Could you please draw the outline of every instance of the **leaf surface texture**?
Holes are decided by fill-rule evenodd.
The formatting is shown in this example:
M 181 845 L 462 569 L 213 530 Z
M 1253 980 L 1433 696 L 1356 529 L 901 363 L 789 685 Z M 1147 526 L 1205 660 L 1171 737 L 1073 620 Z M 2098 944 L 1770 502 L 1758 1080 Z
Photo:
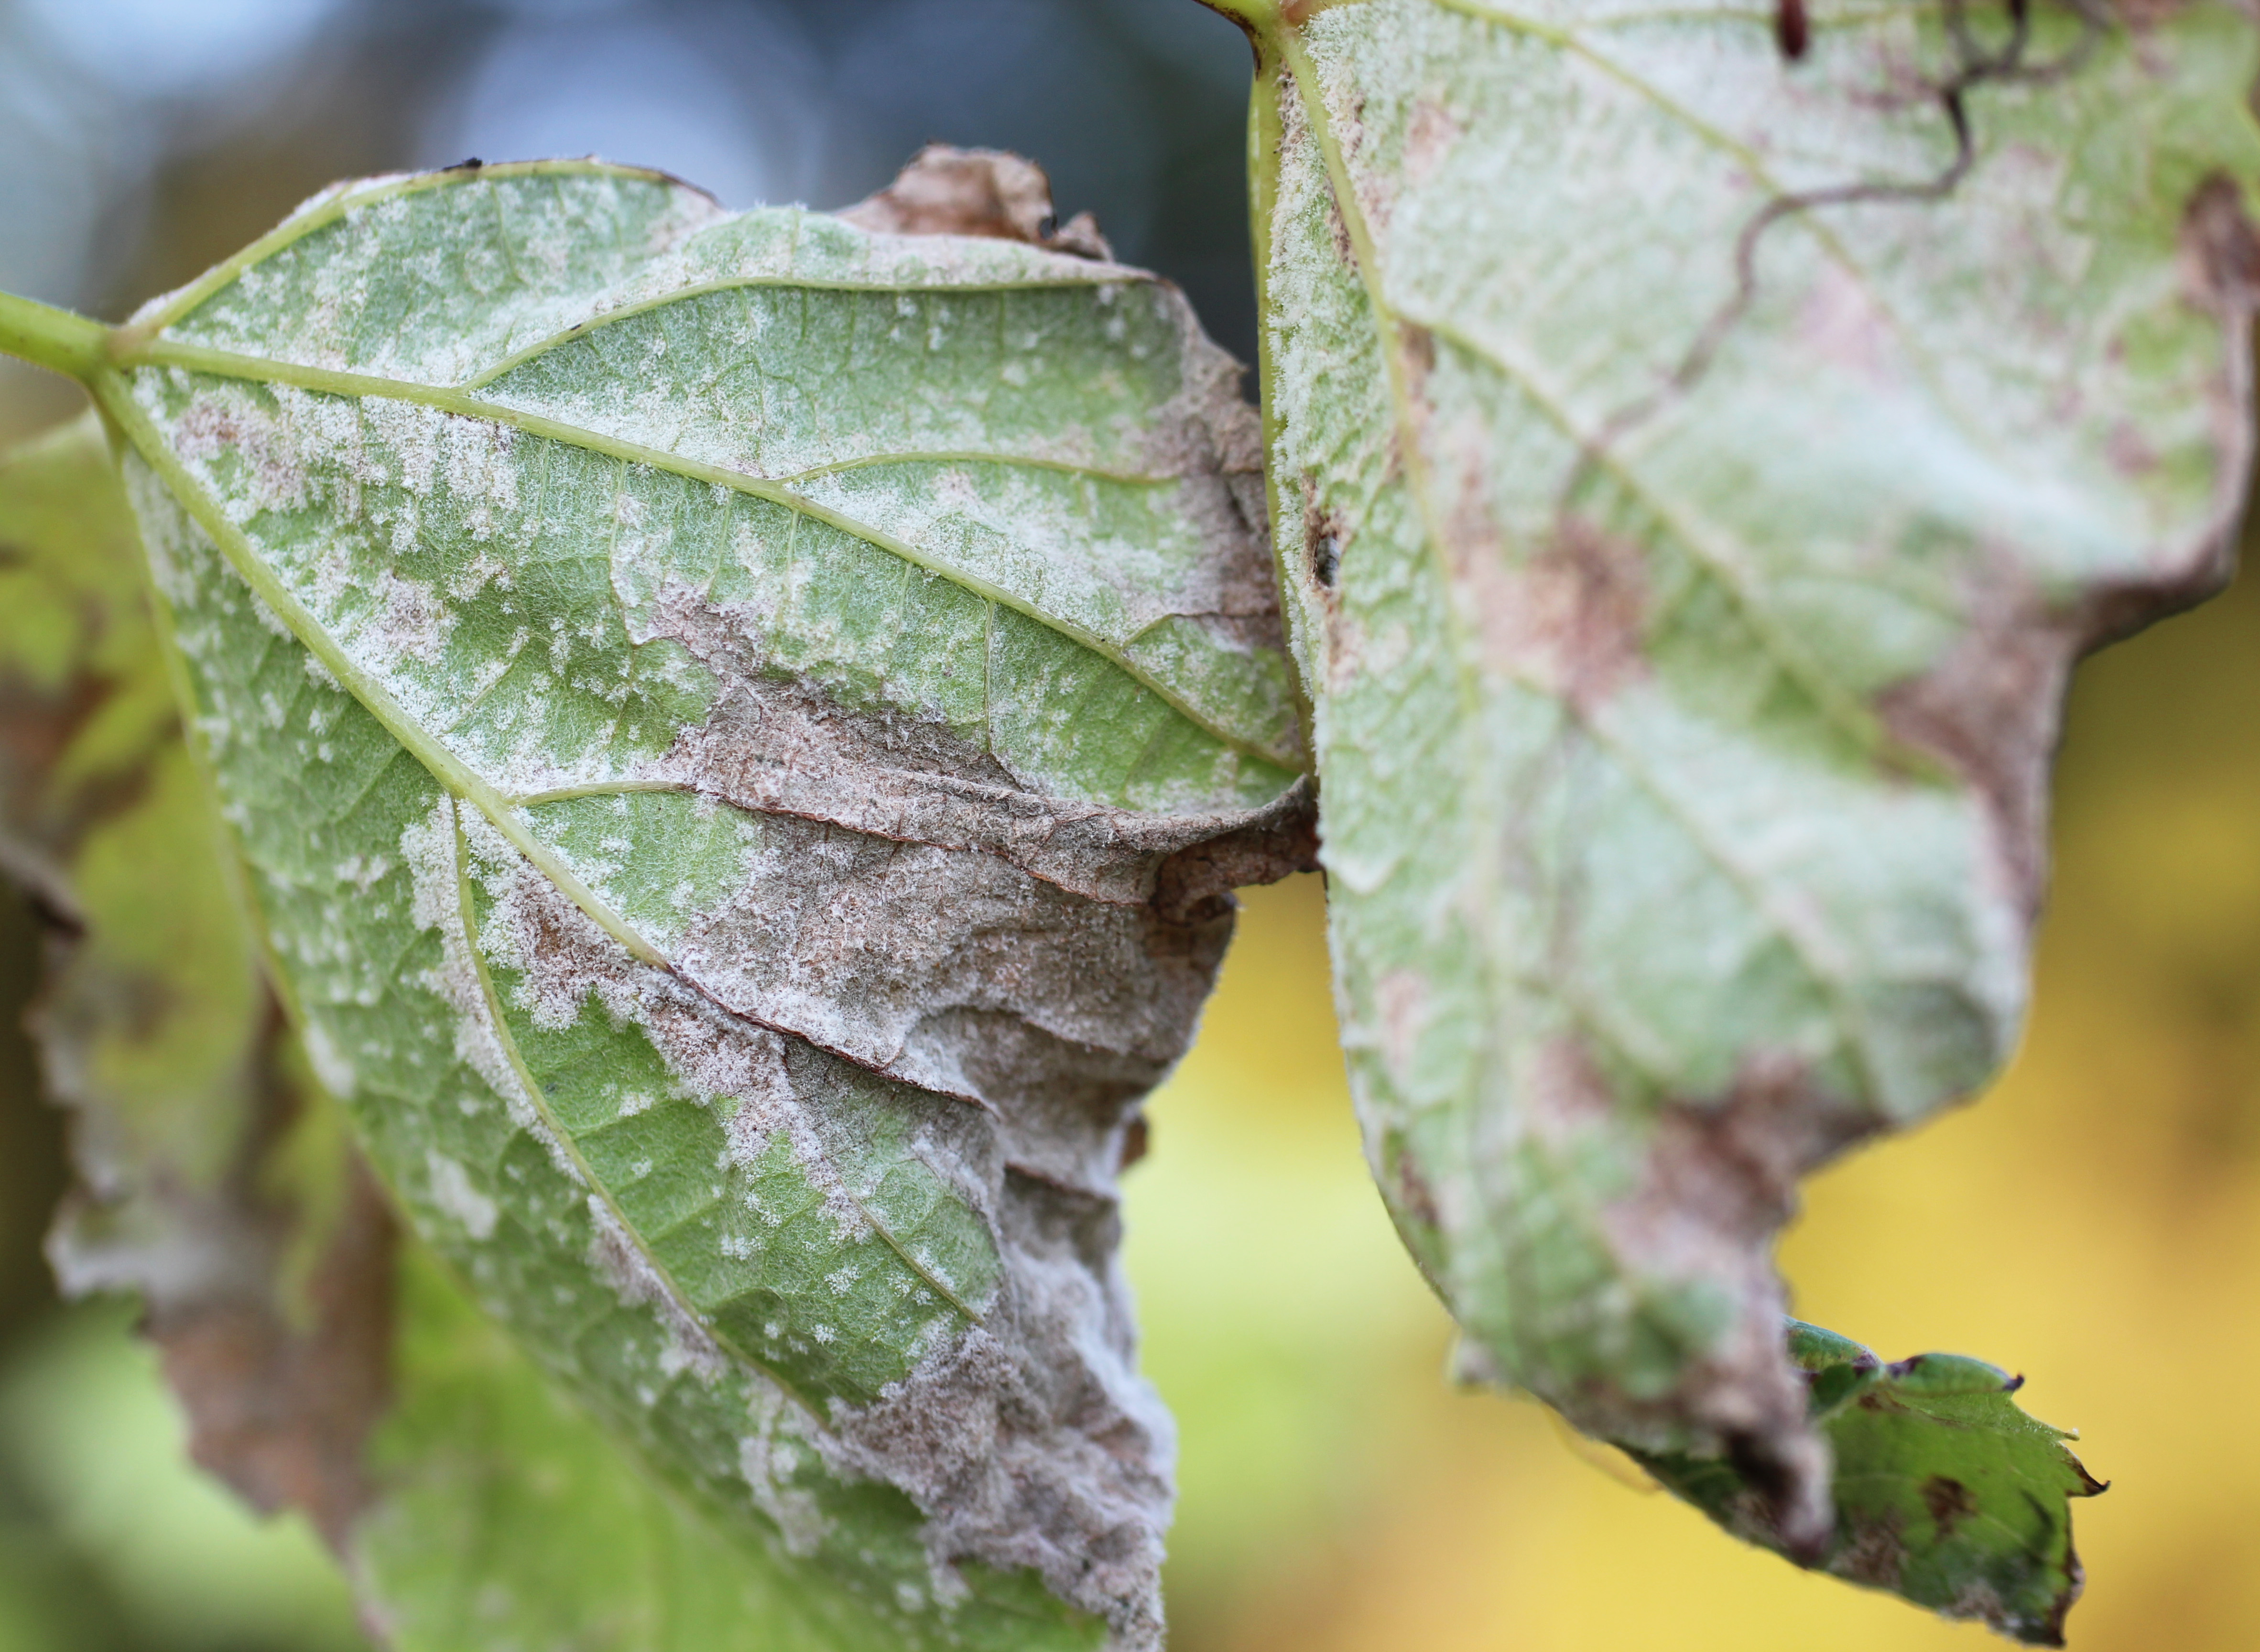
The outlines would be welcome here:
M 489 1320 L 422 1245 L 401 1238 L 333 1104 L 313 1081 L 266 979 L 219 812 L 182 740 L 132 523 L 101 432 L 90 418 L 0 459 L 0 540 L 11 554 L 1 578 L 0 714 L 7 722 L 5 867 L 47 923 L 49 966 L 34 1022 L 51 1096 L 69 1107 L 78 1184 L 57 1219 L 48 1249 L 66 1292 L 132 1291 L 190 1420 L 194 1456 L 260 1508 L 303 1508 L 341 1554 L 369 1625 L 403 1652 L 480 1652 L 503 1640 L 646 1652 L 896 1648 L 899 1627 L 751 1530 L 664 1490 L 631 1448 L 574 1403 Z M 1023 1590 L 1015 1645 L 1093 1645 L 1105 1631 L 1036 1590 Z
M 128 445 L 127 480 L 190 681 L 197 729 L 316 1076 L 341 1101 L 412 1223 L 536 1361 L 731 1541 L 766 1545 L 904 1646 L 1154 1644 L 1169 1421 L 1135 1370 L 1112 1189 L 1139 1098 L 1183 1050 L 1230 930 L 1212 868 L 1261 858 L 1303 809 L 1295 699 L 1264 540 L 1252 414 L 1176 291 L 1135 270 L 1007 240 L 876 233 L 796 209 L 729 215 L 671 179 L 590 163 L 533 163 L 346 185 L 132 325 L 96 393 Z
M 2046 773 L 2066 673 L 2079 653 L 2223 577 L 2249 447 L 2244 340 L 2256 261 L 2243 183 L 2256 175 L 2253 25 L 2236 9 L 1812 5 L 1807 52 L 1785 58 L 1769 9 L 1414 0 L 1247 4 L 1261 57 L 1253 130 L 1272 503 L 1294 646 L 1312 700 L 1335 962 L 1351 1075 L 1376 1174 L 1409 1248 L 1468 1332 L 1468 1371 L 1536 1391 L 1585 1428 L 1641 1448 L 1742 1462 L 1777 1497 L 1789 1548 L 1811 1554 L 1829 1534 L 1828 1454 L 1778 1339 L 1783 1297 L 1770 1252 L 1802 1173 L 1866 1136 L 1913 1124 L 1986 1083 L 2016 1041 L 2044 857 Z

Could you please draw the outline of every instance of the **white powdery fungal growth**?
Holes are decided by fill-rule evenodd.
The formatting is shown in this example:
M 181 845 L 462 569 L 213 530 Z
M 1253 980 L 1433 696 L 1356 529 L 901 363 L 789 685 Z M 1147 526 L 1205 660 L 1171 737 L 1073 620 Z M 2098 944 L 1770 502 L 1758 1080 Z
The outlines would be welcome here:
M 1126 1305 L 1119 1278 L 1096 1279 L 1082 1258 L 1041 1248 L 1014 1248 L 1010 1298 L 983 1325 L 936 1350 L 868 1408 L 835 1407 L 820 1445 L 840 1470 L 900 1484 L 929 1518 L 923 1535 L 938 1577 L 955 1557 L 975 1556 L 995 1567 L 1036 1570 L 1060 1596 L 1112 1619 L 1122 1646 L 1158 1648 L 1162 1627 L 1158 1600 L 1147 1580 L 1158 1570 L 1173 1493 L 1175 1425 L 1152 1386 L 1137 1375 L 1122 1323 Z M 1051 1420 L 1065 1412 L 1078 1426 L 1064 1430 Z M 1064 1383 L 1066 1394 L 1043 1392 L 1044 1385 Z
M 411 878 L 411 920 L 418 930 L 438 930 L 443 948 L 440 966 L 424 974 L 418 983 L 441 997 L 454 1011 L 453 1052 L 504 1100 L 513 1123 L 542 1143 L 558 1170 L 577 1184 L 586 1180 L 569 1148 L 547 1120 L 509 1054 L 503 1029 L 497 1024 L 483 974 L 466 929 L 456 805 L 442 796 L 425 819 L 404 831 L 398 847 Z
M 773 1384 L 754 1381 L 745 1390 L 747 1409 L 753 1429 L 739 1441 L 738 1465 L 758 1507 L 776 1524 L 787 1553 L 801 1557 L 816 1554 L 833 1528 L 812 1491 L 793 1483 L 797 1474 L 819 1457 L 804 1415 Z
M 733 1015 L 666 972 L 640 964 L 490 826 L 478 822 L 466 831 L 482 883 L 492 902 L 480 940 L 493 964 L 517 976 L 516 1003 L 537 1026 L 554 1030 L 573 1026 L 593 998 L 613 1026 L 636 1026 L 665 1063 L 683 1095 L 724 1106 L 734 1162 L 751 1167 L 774 1136 L 783 1137 L 809 1185 L 819 1193 L 840 1242 L 860 1241 L 871 1229 L 869 1214 L 855 1198 L 825 1145 L 817 1119 L 796 1096 L 785 1070 L 783 1034 Z
M 302 1045 L 317 1078 L 329 1096 L 343 1099 L 351 1098 L 359 1084 L 357 1072 L 327 1030 L 318 1021 L 310 1018 L 302 1031 Z
M 194 394 L 169 432 L 179 458 L 209 480 L 218 481 L 211 467 L 223 457 L 230 462 L 221 491 L 232 519 L 241 522 L 261 511 L 294 510 L 306 500 L 310 486 L 304 453 L 282 429 L 238 388 Z
M 839 1475 L 900 1485 L 924 1513 L 935 1600 L 948 1598 L 954 1557 L 1039 1570 L 1062 1596 L 1114 1619 L 1127 1647 L 1156 1644 L 1161 1620 L 1150 1593 L 1169 1505 L 1173 1432 L 1164 1407 L 1135 1370 L 1126 1295 L 1112 1259 L 1098 1265 L 1076 1239 L 1111 1187 L 1111 1155 L 1089 1192 L 1005 1171 L 983 1105 L 968 1100 L 940 1117 L 959 1124 L 921 1133 L 919 1153 L 998 1226 L 1007 1282 L 977 1327 L 931 1334 L 912 1371 L 867 1407 L 833 1403 L 811 1445 Z M 874 1219 L 845 1176 L 829 1124 L 796 1092 L 786 1056 L 795 1033 L 748 1020 L 669 972 L 641 964 L 487 824 L 471 819 L 463 831 L 485 905 L 480 941 L 491 967 L 513 977 L 512 1004 L 538 1026 L 564 1030 L 595 1008 L 614 1026 L 635 1026 L 663 1060 L 679 1091 L 724 1110 L 731 1160 L 751 1168 L 780 1136 L 844 1246 L 869 1237 Z M 668 1336 L 667 1368 L 713 1376 L 707 1358 L 728 1359 L 607 1206 L 591 1195 L 595 1260 L 623 1300 L 652 1304 Z M 816 1541 L 806 1504 L 779 1505 L 796 1524 L 763 1505 L 793 1542 Z M 1024 876 L 990 856 L 946 856 L 981 879 Z M 747 1460 L 757 1496 L 777 1477 L 766 1445 Z M 774 876 L 729 898 L 776 904 L 789 883 Z M 940 883 L 928 901 L 964 901 L 982 886 L 958 879 Z M 1117 1040 L 1147 1013 L 1126 1006 L 1105 1024 Z M 1056 1156 L 1081 1170 L 1098 1156 L 1081 1146 Z M 834 1327 L 819 1321 L 805 1328 L 819 1347 L 833 1342 Z M 1118 915 L 1102 907 L 1093 913 L 1101 937 Z M 1068 1123 L 1028 1119 L 1031 1137 Z M 860 893 L 851 883 L 837 898 L 853 910 Z M 855 1282 L 840 1273 L 832 1289 L 842 1296 Z M 929 992 L 929 1014 L 948 1002 Z M 889 921 L 907 940 L 907 917 Z
M 478 1191 L 462 1164 L 434 1149 L 426 1150 L 429 1195 L 434 1205 L 460 1223 L 471 1239 L 479 1242 L 492 1238 L 500 1212 L 495 1201 Z

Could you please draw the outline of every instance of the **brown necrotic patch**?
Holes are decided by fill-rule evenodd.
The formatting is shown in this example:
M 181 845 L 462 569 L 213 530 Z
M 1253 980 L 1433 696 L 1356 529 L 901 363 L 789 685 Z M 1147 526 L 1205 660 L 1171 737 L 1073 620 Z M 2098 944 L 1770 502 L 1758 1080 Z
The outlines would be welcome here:
M 1321 503 L 1316 478 L 1306 472 L 1298 479 L 1302 503 L 1301 561 L 1305 582 L 1324 618 L 1330 641 L 1338 641 L 1344 618 L 1339 590 L 1344 557 L 1355 535 L 1351 520 L 1331 503 Z M 1295 547 L 1291 540 L 1284 549 L 1283 560 L 1291 569 Z
M 1305 547 L 1306 564 L 1313 581 L 1326 591 L 1333 592 L 1338 578 L 1347 532 L 1339 517 L 1330 512 L 1313 512 L 1306 522 Z
M 1939 662 L 1925 674 L 1897 683 L 1876 697 L 1875 707 L 1892 740 L 1942 764 L 1978 794 L 1992 825 L 2001 890 L 2029 920 L 2035 916 L 2043 881 L 2049 769 L 2059 729 L 2063 694 L 2078 643 L 2070 623 L 2053 613 L 2012 574 L 1974 581 L 1968 596 L 1969 627 Z
M 1961 1522 L 1978 1513 L 1978 1503 L 1967 1486 L 1959 1481 L 1945 1475 L 1933 1475 L 1923 1482 L 1919 1491 L 1925 1507 L 1936 1526 L 1940 1538 L 1949 1537 Z
M 355 1155 L 347 1169 L 346 1203 L 309 1284 L 305 1313 L 291 1312 L 282 1287 L 290 1215 L 254 1208 L 221 1219 L 243 1223 L 253 1248 L 244 1274 L 192 1300 L 153 1300 L 142 1327 L 161 1350 L 166 1377 L 189 1416 L 190 1455 L 265 1513 L 290 1506 L 304 1511 L 333 1549 L 347 1554 L 352 1525 L 372 1496 L 362 1448 L 389 1402 L 395 1231 L 390 1212 L 370 1173 Z
M 1040 166 L 1010 152 L 928 144 L 888 186 L 837 216 L 869 231 L 906 235 L 960 235 L 1013 240 L 1091 260 L 1111 261 L 1113 254 L 1091 212 L 1080 212 L 1062 225 L 1056 218 L 1048 177 Z
M 2187 542 L 2154 551 L 2149 576 L 2111 582 L 2068 604 L 2042 592 L 2005 551 L 1985 553 L 1963 583 L 1960 606 L 1965 617 L 1962 634 L 1928 670 L 1892 684 L 1875 696 L 1872 704 L 1892 743 L 1956 776 L 1978 796 L 1990 825 L 1997 886 L 2028 925 L 2036 919 L 2045 883 L 2049 779 L 2071 669 L 2084 654 L 2212 596 L 2232 572 L 2236 510 L 2231 504 Z M 2230 468 L 2241 477 L 2245 465 L 2241 456 Z
M 13 673 L 0 674 L 0 876 L 16 883 L 51 928 L 75 933 L 81 921 L 64 869 L 89 833 L 103 822 L 129 812 L 150 785 L 147 750 L 123 754 L 128 761 L 68 766 L 64 761 L 82 733 L 111 708 L 126 683 L 90 673 L 75 676 L 50 692 Z M 160 705 L 147 721 L 149 743 L 169 739 L 176 725 L 169 705 Z M 88 615 L 89 633 L 98 626 L 97 616 Z M 60 776 L 75 767 L 68 783 Z
M 1591 712 L 1624 686 L 1645 675 L 1644 632 L 1649 599 L 1645 557 L 1639 547 L 1583 518 L 1563 518 L 1554 539 L 1520 569 L 1502 569 L 1477 583 L 1472 591 L 1487 652 L 1516 675 L 1534 680 L 1581 712 Z
M 1700 1280 L 1727 1291 L 1728 1321 L 1708 1347 L 1691 1348 L 1670 1393 L 1637 1395 L 1603 1388 L 1549 1398 L 1584 1429 L 1607 1438 L 1640 1442 L 1691 1428 L 1702 1450 L 1726 1455 L 1765 1505 L 1762 1528 L 1796 1558 L 1817 1560 L 1834 1529 L 1827 1451 L 1808 1423 L 1806 1386 L 1783 1359 L 1779 1329 L 1786 1304 L 1770 1257 L 1774 1237 L 1792 1212 L 1798 1178 L 1875 1126 L 1866 1112 L 1827 1092 L 1792 1058 L 1749 1058 L 1722 1095 L 1649 1103 L 1621 1091 L 1577 1038 L 1556 1039 L 1534 1064 L 1526 1088 L 1533 1129 L 1562 1150 L 1614 1136 L 1638 1143 L 1631 1188 L 1594 1212 L 1620 1275 L 1641 1289 L 1669 1291 Z
M 1153 911 L 1164 925 L 1203 925 L 1227 915 L 1232 910 L 1231 891 L 1238 888 L 1273 883 L 1295 873 L 1320 870 L 1316 789 L 1305 777 L 1277 802 L 1242 826 L 1176 851 L 1161 862 L 1155 876 Z
M 125 1176 L 104 1153 L 119 1126 L 105 1096 L 78 1089 L 60 1096 L 75 1109 L 72 1146 L 82 1179 L 59 1212 L 47 1249 L 65 1293 L 133 1289 L 145 1302 L 141 1330 L 158 1347 L 166 1377 L 187 1414 L 190 1456 L 262 1512 L 299 1508 L 340 1555 L 348 1553 L 353 1524 L 373 1498 L 363 1448 L 390 1402 L 397 1226 L 373 1175 L 340 1137 L 333 1145 L 340 1196 L 325 1203 L 300 1184 L 310 1162 L 301 1133 L 318 1125 L 308 1110 L 329 1105 L 296 1076 L 281 1007 L 264 998 L 261 1032 L 240 1080 L 250 1103 L 240 1115 L 216 1110 L 210 1128 L 238 1127 L 216 1177 L 200 1178 L 185 1164 L 137 1165 Z M 105 1026 L 37 1024 L 51 1073 L 79 1064 L 68 1049 L 127 1036 L 113 1020 Z M 315 1259 L 302 1277 L 294 1257 Z
M 1423 98 L 1415 103 L 1405 125 L 1403 166 L 1404 182 L 1407 190 L 1419 188 L 1438 171 L 1464 130 L 1460 120 L 1448 107 L 1432 98 Z
M 2182 240 L 2189 284 L 2217 311 L 2249 315 L 2260 294 L 2260 234 L 2250 217 L 2245 190 L 2226 175 L 2215 174 L 2206 177 L 2192 195 L 2183 217 Z
M 1888 1591 L 1897 1591 L 1909 1555 L 1896 1514 L 1857 1522 L 1848 1541 L 1829 1561 L 1827 1571 L 1850 1581 Z

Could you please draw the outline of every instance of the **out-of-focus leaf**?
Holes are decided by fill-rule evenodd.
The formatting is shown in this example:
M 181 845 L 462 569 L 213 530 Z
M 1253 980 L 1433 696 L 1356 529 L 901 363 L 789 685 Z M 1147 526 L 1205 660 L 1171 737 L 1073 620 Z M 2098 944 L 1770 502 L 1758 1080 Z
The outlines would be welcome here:
M 51 1632 L 0 1640 L 7 1652 L 115 1652 L 137 1646 L 175 1652 L 243 1652 L 248 1648 L 292 1648 L 294 1652 L 347 1652 L 368 1644 L 357 1631 L 351 1591 L 306 1519 L 263 1520 L 186 1456 L 181 1409 L 160 1377 L 158 1351 L 129 1335 L 135 1305 L 111 1299 L 58 1316 L 14 1345 L 0 1374 L 0 1461 L 37 1526 L 6 1532 L 7 1571 L 19 1567 L 68 1595 Z
M 1888 1590 L 1952 1617 L 1978 1619 L 2026 1643 L 2063 1646 L 2064 1618 L 2080 1591 L 2084 1574 L 2073 1547 L 2069 1500 L 2104 1491 L 2062 1441 L 2071 1436 L 2028 1415 L 2012 1398 L 2023 1382 L 1989 1364 L 1961 1355 L 1924 1355 L 1886 1365 L 1867 1348 L 1825 1330 L 1792 1321 L 1788 1351 L 1807 1389 L 1810 1417 L 1829 1445 L 1834 1460 L 1835 1527 L 1814 1564 L 1852 1582 Z M 1738 1536 L 1777 1548 L 1785 1547 L 1773 1505 L 1726 1462 L 1680 1455 L 1640 1455 L 1651 1474 Z
M 309 1108 L 238 898 L 209 794 L 180 735 L 174 686 L 151 615 L 140 552 L 102 432 L 91 415 L 0 461 L 0 857 L 46 920 L 48 965 L 32 1020 L 50 1094 L 71 1110 L 71 1146 L 81 1182 L 50 1235 L 49 1252 L 64 1291 L 134 1290 L 191 1420 L 194 1454 L 261 1508 L 297 1505 L 337 1542 L 366 1498 L 361 1444 L 383 1397 L 390 1225 L 371 1186 L 347 1173 L 336 1130 Z
M 821 1639 L 904 1646 L 1155 1645 L 1170 1442 L 1168 1418 L 1135 1371 L 1113 1194 L 1141 1095 L 1181 1053 L 1229 933 L 1229 887 L 1294 865 L 1304 815 L 1296 702 L 1262 526 L 1253 416 L 1177 293 L 1142 273 L 1027 241 L 1022 175 L 983 157 L 991 239 L 877 232 L 797 210 L 729 215 L 671 179 L 593 163 L 531 163 L 345 185 L 111 338 L 87 381 L 128 447 L 126 471 L 233 844 L 310 1059 L 415 1225 L 526 1350 L 660 1477 L 667 1521 L 693 1520 L 712 1552 L 773 1551 Z M 487 1598 L 441 1584 L 411 1521 L 385 1519 L 405 1640 Z M 860 219 L 940 214 L 918 176 L 962 160 L 935 154 Z M 432 1498 L 478 1495 L 479 1474 L 411 1444 Z M 524 1609 L 554 1613 L 569 1597 L 534 1588 Z
M 2015 1040 L 2043 861 L 2046 770 L 2065 672 L 2081 649 L 2210 589 L 2223 575 L 2249 445 L 2244 339 L 2260 252 L 2245 211 L 2260 147 L 2249 111 L 2255 28 L 2236 6 L 1809 4 L 1809 49 L 1785 54 L 1771 9 L 1439 0 L 1219 1 L 1248 21 L 1261 52 L 1253 132 L 1273 505 L 1294 641 L 1312 697 L 1344 1040 L 1374 1167 L 1407 1244 L 1470 1334 L 1470 1371 L 1535 1390 L 1586 1428 L 1647 1449 L 1738 1457 L 1775 1489 L 1791 1546 L 1810 1553 L 1830 1532 L 1827 1455 L 1782 1349 L 1771 1243 L 1803 1172 L 1865 1135 L 1913 1123 L 1984 1083 Z

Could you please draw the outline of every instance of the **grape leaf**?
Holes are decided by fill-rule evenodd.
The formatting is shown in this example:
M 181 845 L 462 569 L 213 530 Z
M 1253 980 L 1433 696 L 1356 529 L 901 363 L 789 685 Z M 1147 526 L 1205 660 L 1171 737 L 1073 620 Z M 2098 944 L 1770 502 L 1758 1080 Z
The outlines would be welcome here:
M 652 1652 L 894 1647 L 893 1629 L 738 1533 L 670 1498 L 497 1331 L 418 1245 L 397 1255 L 397 1233 L 333 1104 L 311 1080 L 260 966 L 257 941 L 232 890 L 231 848 L 180 731 L 166 662 L 146 603 L 143 558 L 100 428 L 91 417 L 0 460 L 0 866 L 34 901 L 48 928 L 46 983 L 33 1019 L 51 1095 L 69 1108 L 78 1184 L 56 1220 L 48 1249 L 66 1292 L 132 1291 L 190 1419 L 192 1455 L 261 1509 L 302 1508 L 342 1554 L 368 1621 L 390 1645 L 415 1652 L 476 1652 L 507 1642 Z
M 894 234 L 793 209 L 730 215 L 672 179 L 598 163 L 544 161 L 343 185 L 75 361 L 127 447 L 126 476 L 197 709 L 196 724 L 315 1075 L 340 1099 L 411 1221 L 532 1355 L 708 1518 L 802 1564 L 900 1645 L 1156 1644 L 1170 1426 L 1134 1368 L 1112 1190 L 1141 1095 L 1181 1053 L 1229 933 L 1232 882 L 1292 869 L 1307 831 L 1295 697 L 1262 528 L 1253 415 L 1176 290 L 1134 269 L 1019 240 Z
M 1888 1589 L 1951 1617 L 1980 1619 L 2028 1643 L 2062 1647 L 2064 1620 L 2084 1582 L 2065 1502 L 2104 1491 L 2061 1441 L 2070 1436 L 2027 1415 L 2012 1398 L 2023 1380 L 1968 1356 L 1928 1354 L 1886 1365 L 1868 1348 L 1815 1327 L 1792 1322 L 1789 1353 L 1808 1391 L 1809 1413 L 1834 1456 L 1835 1526 L 1816 1564 L 1853 1582 Z M 1722 1461 L 1673 1455 L 1638 1456 L 1648 1471 L 1738 1536 L 1778 1548 L 1784 1547 L 1774 1509 Z
M 404 1652 L 479 1652 L 497 1646 L 591 1648 L 611 1652 L 889 1652 L 900 1643 L 891 1626 L 803 1566 L 669 1494 L 602 1427 L 535 1369 L 420 1246 L 411 1244 L 401 1259 L 395 1405 L 371 1439 L 368 1464 L 383 1493 L 355 1526 L 347 1555 L 371 1627 L 383 1644 Z M 1098 1644 L 1104 1628 L 1036 1592 L 1019 1643 L 1066 1648 Z
M 2259 169 L 2252 19 L 2240 8 L 1813 4 L 1778 38 L 1771 8 L 1445 0 L 1218 0 L 1248 24 L 1260 53 L 1252 132 L 1272 504 L 1292 641 L 1312 699 L 1334 957 L 1353 1083 L 1375 1171 L 1407 1245 L 1467 1331 L 1470 1372 L 1535 1391 L 1587 1429 L 1640 1448 L 1741 1463 L 1793 1551 L 1816 1554 L 1831 1533 L 1827 1453 L 1782 1348 L 1771 1245 L 1802 1173 L 1867 1135 L 1911 1124 L 1985 1083 L 2015 1041 L 2044 857 L 2045 774 L 2066 672 L 2079 651 L 2210 590 L 2225 576 L 2248 451 L 2246 325 L 2260 263 L 2244 191 Z

